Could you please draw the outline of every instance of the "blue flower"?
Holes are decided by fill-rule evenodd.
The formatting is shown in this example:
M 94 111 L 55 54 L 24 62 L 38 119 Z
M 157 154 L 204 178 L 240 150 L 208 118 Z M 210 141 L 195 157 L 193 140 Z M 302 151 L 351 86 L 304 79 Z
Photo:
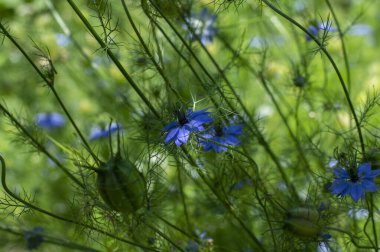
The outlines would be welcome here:
M 113 133 L 119 130 L 121 130 L 121 125 L 117 123 L 113 122 L 110 125 L 104 128 L 97 126 L 92 128 L 90 134 L 89 138 L 90 140 L 94 140 L 102 138 L 108 137 Z
M 202 44 L 205 45 L 209 44 L 213 42 L 213 38 L 216 34 L 217 33 L 217 29 L 215 26 L 215 24 L 217 16 L 215 15 L 209 14 L 207 8 L 203 8 L 200 13 L 194 14 L 192 14 L 190 18 L 186 18 L 186 20 L 187 24 L 183 25 L 183 28 L 190 31 L 192 30 L 189 35 L 189 39 L 193 41 L 196 40 L 196 37 L 199 37 Z M 191 30 L 187 27 L 190 26 Z
M 380 175 L 380 170 L 371 170 L 371 163 L 364 163 L 357 166 L 357 171 L 353 170 L 348 171 L 342 168 L 338 168 L 334 169 L 334 171 L 336 178 L 332 184 L 329 189 L 331 193 L 342 197 L 349 194 L 356 203 L 359 199 L 364 197 L 366 191 L 370 192 L 374 192 L 378 189 L 376 185 L 373 180 L 376 176 Z
M 203 146 L 205 151 L 212 151 L 219 152 L 226 151 L 227 147 L 216 144 L 214 142 L 220 143 L 220 144 L 228 146 L 236 146 L 240 144 L 239 138 L 237 137 L 243 133 L 243 126 L 241 125 L 235 125 L 225 126 L 221 127 L 220 125 L 215 125 L 215 127 L 207 131 L 206 134 L 203 134 L 202 137 L 212 141 L 203 140 L 199 143 Z
M 323 22 L 316 25 L 310 25 L 307 29 L 308 32 L 315 37 L 318 37 L 320 31 L 331 32 L 337 31 L 335 30 L 337 29 L 331 26 L 331 22 Z M 312 40 L 312 38 L 308 35 L 306 35 L 305 38 L 308 42 Z
M 209 116 L 210 112 L 206 112 L 207 108 L 193 112 L 190 108 L 185 114 L 183 111 L 176 111 L 177 117 L 177 121 L 173 122 L 166 126 L 163 130 L 168 132 L 164 140 L 165 143 L 170 143 L 168 142 L 174 141 L 177 146 L 180 146 L 188 141 L 191 132 L 195 132 L 204 131 L 204 126 L 202 125 L 212 122 L 213 119 Z
M 50 129 L 62 127 L 65 123 L 65 118 L 61 114 L 53 112 L 54 113 L 40 113 L 36 115 L 36 123 L 39 127 L 47 129 Z
M 64 34 L 60 33 L 58 34 L 56 34 L 56 42 L 58 46 L 65 47 L 69 45 L 71 41 L 70 37 Z
M 44 231 L 42 227 L 36 227 L 29 231 L 25 231 L 24 234 L 24 239 L 26 240 L 27 244 L 27 248 L 28 250 L 32 250 L 37 248 L 43 243 L 44 239 L 42 235 L 43 231 Z

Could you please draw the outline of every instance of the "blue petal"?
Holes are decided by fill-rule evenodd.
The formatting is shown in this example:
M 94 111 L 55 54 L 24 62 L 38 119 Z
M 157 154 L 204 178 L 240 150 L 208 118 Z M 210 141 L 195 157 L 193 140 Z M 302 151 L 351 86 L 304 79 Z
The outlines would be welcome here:
M 189 120 L 194 118 L 200 115 L 206 114 L 207 115 L 211 113 L 209 112 L 205 112 L 209 109 L 207 108 L 199 110 L 195 111 L 192 111 L 190 108 L 187 113 L 187 117 Z
M 348 192 L 354 201 L 356 202 L 361 198 L 364 196 L 364 191 L 361 184 L 357 183 L 353 183 L 349 188 L 349 192 Z
M 191 121 L 196 121 L 202 123 L 209 123 L 213 121 L 213 119 L 207 114 L 201 114 L 203 115 L 199 115 L 188 120 Z
M 368 174 L 365 176 L 363 177 L 368 178 L 372 179 L 375 178 L 375 177 L 380 175 L 380 171 L 378 168 L 377 170 L 373 170 Z
M 358 174 L 359 176 L 363 174 L 363 173 L 366 174 L 370 174 L 371 172 L 371 164 L 369 163 L 361 163 L 363 164 L 359 164 L 358 169 Z
M 343 196 L 348 193 L 347 192 L 349 188 L 349 187 L 348 183 L 343 180 L 335 180 L 332 185 L 331 185 L 329 189 L 333 195 L 334 194 L 339 196 Z
M 65 119 L 62 114 L 57 113 L 53 112 L 55 113 L 40 113 L 36 115 L 36 123 L 39 127 L 49 129 L 61 127 L 65 124 Z
M 228 127 L 224 127 L 223 132 L 224 130 L 225 134 L 228 134 L 239 135 L 243 133 L 243 125 L 232 125 Z
M 177 146 L 179 146 L 183 144 L 183 143 L 187 143 L 188 140 L 190 135 L 190 131 L 184 127 L 183 127 L 179 129 L 176 141 L 175 142 Z
M 173 140 L 177 135 L 180 128 L 181 127 L 176 127 L 178 128 L 173 128 L 173 129 L 169 131 L 164 140 L 165 143 L 167 143 Z
M 334 172 L 337 178 L 345 179 L 349 179 L 350 177 L 346 170 L 341 168 L 336 168 L 335 167 Z
M 235 146 L 240 144 L 240 142 L 238 138 L 232 135 L 226 136 L 226 139 L 224 140 L 225 144 L 231 145 Z
M 178 127 L 179 126 L 178 122 L 173 122 L 163 128 L 163 131 L 167 131 L 175 127 Z
M 365 190 L 371 192 L 376 192 L 378 188 L 377 189 L 377 185 L 372 181 L 370 180 L 366 180 L 366 179 L 362 181 L 362 185 L 364 189 Z

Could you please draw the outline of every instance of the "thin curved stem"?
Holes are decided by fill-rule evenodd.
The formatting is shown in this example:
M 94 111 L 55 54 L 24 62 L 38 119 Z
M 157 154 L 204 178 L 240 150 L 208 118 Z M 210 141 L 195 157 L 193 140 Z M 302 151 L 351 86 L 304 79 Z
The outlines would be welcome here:
M 334 20 L 340 38 L 342 49 L 343 57 L 346 70 L 346 75 L 348 91 L 349 93 L 351 89 L 351 77 L 350 68 L 347 51 L 344 40 L 344 34 L 339 23 L 339 21 L 333 8 L 329 0 L 325 0 L 327 5 L 330 10 Z
M 280 10 L 272 4 L 267 0 L 262 0 L 265 4 L 275 12 L 296 26 L 300 29 L 306 34 L 318 45 L 320 49 L 326 56 L 330 62 L 334 69 L 337 75 L 346 98 L 346 100 L 349 106 L 349 108 L 354 119 L 362 151 L 363 156 L 365 153 L 365 147 L 364 140 L 361 129 L 360 123 L 357 116 L 346 85 L 340 72 L 334 60 L 331 55 L 318 39 L 314 36 L 305 28 L 292 18 Z
M 144 94 L 144 92 L 139 88 L 137 84 L 132 78 L 117 58 L 116 56 L 109 48 L 95 30 L 85 17 L 76 4 L 71 0 L 66 0 L 80 19 L 85 26 L 101 47 L 106 52 L 108 56 L 114 63 L 121 73 L 138 95 L 148 107 L 150 110 L 158 119 L 162 117 L 160 115 L 158 112 L 153 106 L 149 100 Z
M 59 162 L 59 160 L 52 155 L 35 137 L 33 137 L 27 129 L 9 112 L 7 108 L 5 108 L 0 102 L 0 109 L 11 121 L 16 127 L 18 129 L 29 139 L 34 147 L 39 151 L 45 154 L 58 168 L 62 170 L 64 174 L 68 176 L 73 182 L 82 188 L 86 187 L 65 167 Z
M 101 252 L 100 250 L 89 247 L 79 244 L 63 239 L 55 237 L 52 236 L 44 233 L 45 234 L 39 234 L 39 236 L 42 236 L 44 240 L 43 241 L 44 243 L 48 243 L 63 247 L 74 249 L 77 251 L 96 252 Z M 0 225 L 0 230 L 20 236 L 24 236 L 25 232 L 29 231 L 27 230 L 17 230 L 13 228 L 2 225 Z
M 75 130 L 81 139 L 86 148 L 86 149 L 91 155 L 94 159 L 96 161 L 99 163 L 99 161 L 95 154 L 92 151 L 86 140 L 77 126 L 69 113 L 59 97 L 54 87 L 54 78 L 50 79 L 43 73 L 41 71 L 31 58 L 29 56 L 26 52 L 0 22 L 0 28 L 2 32 L 22 54 L 32 66 L 40 77 L 41 77 L 46 84 L 52 91 L 54 95 L 64 112 L 75 129 Z
M 136 26 L 125 2 L 125 0 L 121 0 L 124 10 L 130 23 L 132 27 L 132 28 L 137 36 L 139 41 L 143 48 L 145 52 L 146 53 L 158 72 L 160 74 L 169 90 L 175 94 L 178 99 L 182 100 L 182 99 L 179 93 L 174 89 L 165 73 L 153 56 L 144 40 L 141 35 Z
M 338 228 L 332 227 L 326 227 L 327 230 L 337 231 L 338 232 L 343 233 L 350 237 L 351 242 L 353 243 L 355 247 L 363 249 L 372 249 L 376 250 L 376 251 L 380 249 L 380 247 L 367 246 L 359 245 L 356 240 L 354 236 L 349 232 Z
M 112 238 L 123 242 L 149 251 L 157 251 L 156 249 L 139 244 L 114 235 L 110 233 L 100 229 L 84 223 L 62 217 L 43 209 L 28 202 L 21 198 L 10 190 L 7 185 L 6 182 L 6 166 L 5 161 L 2 155 L 0 155 L 1 169 L 2 174 L 1 175 L 1 182 L 4 189 L 7 194 L 11 197 L 20 202 L 26 206 L 34 210 L 53 218 L 56 219 L 69 223 L 75 224 L 81 226 L 85 228 L 88 228 L 102 234 Z

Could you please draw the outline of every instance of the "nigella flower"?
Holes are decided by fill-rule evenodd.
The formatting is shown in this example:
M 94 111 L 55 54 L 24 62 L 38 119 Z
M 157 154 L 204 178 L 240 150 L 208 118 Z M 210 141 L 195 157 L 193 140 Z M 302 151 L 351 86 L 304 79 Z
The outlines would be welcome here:
M 204 148 L 205 151 L 212 151 L 219 152 L 226 151 L 227 147 L 216 144 L 217 143 L 228 146 L 236 146 L 240 144 L 238 137 L 243 133 L 243 125 L 238 125 L 222 126 L 218 124 L 215 124 L 214 128 L 209 129 L 206 133 L 202 135 L 202 137 L 212 141 L 209 141 L 202 139 L 200 143 Z
M 195 232 L 200 242 L 200 243 L 197 242 L 193 240 L 189 240 L 187 245 L 184 247 L 185 251 L 192 252 L 196 252 L 200 250 L 202 246 L 212 246 L 213 244 L 213 239 L 207 236 L 206 230 L 201 233 L 199 230 L 195 230 Z
M 56 42 L 58 46 L 65 47 L 69 45 L 71 41 L 70 37 L 64 34 L 60 33 L 58 34 L 56 34 Z
M 47 129 L 50 129 L 62 127 L 65 123 L 65 118 L 60 114 L 55 112 L 49 113 L 51 112 L 47 113 L 40 113 L 36 115 L 36 123 L 39 127 Z
M 209 14 L 207 8 L 203 8 L 200 13 L 196 14 L 192 14 L 190 18 L 186 18 L 186 24 L 182 25 L 184 29 L 189 30 L 189 39 L 193 41 L 196 40 L 196 36 L 198 36 L 199 37 L 202 44 L 205 45 L 212 43 L 213 39 L 217 32 L 217 28 L 215 27 L 215 23 L 217 16 L 212 14 Z M 189 27 L 190 25 L 191 29 Z
M 309 33 L 315 37 L 319 37 L 318 36 L 321 30 L 322 31 L 327 32 L 331 32 L 336 31 L 336 28 L 335 28 L 331 26 L 331 22 L 322 22 L 317 25 L 313 24 L 308 27 L 307 30 Z M 312 38 L 308 35 L 306 35 L 305 38 L 308 42 L 312 40 Z
M 356 203 L 359 199 L 364 197 L 366 191 L 370 192 L 374 192 L 378 189 L 376 185 L 373 180 L 376 176 L 380 175 L 380 170 L 371 170 L 371 163 L 363 163 L 358 166 L 356 170 L 352 169 L 348 170 L 340 168 L 333 169 L 336 176 L 336 178 L 329 189 L 331 193 L 342 197 L 348 194 Z
M 204 130 L 204 124 L 210 123 L 213 119 L 209 116 L 210 112 L 207 112 L 207 108 L 202 110 L 192 111 L 192 109 L 188 109 L 187 114 L 183 111 L 176 111 L 177 121 L 173 122 L 166 126 L 165 126 L 163 130 L 168 132 L 164 140 L 165 143 L 170 143 L 168 142 L 174 141 L 177 146 L 180 146 L 188 141 L 191 132 L 198 132 Z
M 32 250 L 37 248 L 43 243 L 44 239 L 42 235 L 43 231 L 44 231 L 42 227 L 36 227 L 29 231 L 25 231 L 24 234 L 24 238 L 26 241 L 27 248 L 28 250 Z
M 97 126 L 92 128 L 90 134 L 89 138 L 90 140 L 94 140 L 102 138 L 108 137 L 113 133 L 119 131 L 117 130 L 121 130 L 121 125 L 115 122 L 112 122 L 111 124 L 105 127 L 101 127 Z

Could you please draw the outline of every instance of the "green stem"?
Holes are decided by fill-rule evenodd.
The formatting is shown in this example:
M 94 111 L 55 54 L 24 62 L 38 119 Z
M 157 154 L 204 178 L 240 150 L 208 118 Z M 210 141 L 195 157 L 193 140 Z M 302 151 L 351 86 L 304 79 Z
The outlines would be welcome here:
M 280 10 L 272 4 L 267 0 L 262 0 L 267 6 L 284 18 L 296 26 L 309 36 L 319 47 L 321 51 L 325 54 L 328 59 L 333 67 L 337 75 L 344 93 L 352 115 L 354 119 L 363 155 L 365 154 L 365 146 L 360 124 L 358 119 L 352 102 L 347 88 L 342 76 L 334 60 L 331 55 L 327 50 L 315 36 L 314 36 L 305 28 L 292 18 Z
M 183 189 L 183 184 L 181 176 L 181 171 L 179 167 L 180 167 L 178 162 L 177 165 L 177 173 L 178 183 L 180 195 L 181 200 L 183 207 L 183 209 L 185 217 L 187 228 L 187 230 L 191 232 L 193 229 L 190 223 L 188 211 L 187 206 L 185 199 L 185 195 Z
M 27 207 L 41 213 L 53 218 L 56 219 L 69 223 L 75 224 L 81 226 L 85 228 L 88 228 L 102 234 L 112 238 L 123 242 L 149 251 L 157 251 L 156 249 L 139 244 L 116 236 L 110 233 L 95 227 L 89 225 L 85 223 L 80 222 L 62 217 L 43 209 L 28 202 L 21 198 L 10 190 L 7 185 L 6 182 L 6 166 L 5 161 L 2 155 L 0 155 L 0 160 L 2 167 L 1 182 L 5 192 L 11 197 L 25 205 Z
M 147 97 L 145 96 L 143 91 L 139 88 L 137 84 L 128 73 L 117 58 L 114 53 L 110 50 L 106 44 L 100 37 L 95 30 L 91 25 L 77 6 L 72 0 L 66 0 L 80 19 L 85 26 L 101 47 L 106 52 L 108 56 L 114 63 L 121 73 L 138 95 L 148 107 L 155 116 L 159 119 L 161 118 L 160 114 L 158 112 L 153 106 Z
M 58 159 L 53 156 L 37 139 L 33 137 L 29 131 L 9 112 L 7 108 L 5 108 L 0 102 L 0 108 L 3 112 L 11 121 L 16 127 L 16 128 L 20 130 L 23 135 L 27 136 L 27 137 L 31 142 L 34 147 L 39 151 L 45 154 L 58 168 L 62 170 L 62 172 L 66 175 L 76 184 L 83 188 L 85 187 L 71 172 L 58 161 Z
M 164 81 L 167 87 L 175 94 L 178 99 L 182 100 L 182 99 L 179 93 L 174 89 L 165 73 L 153 56 L 144 40 L 141 35 L 136 26 L 125 2 L 125 0 L 121 0 L 124 10 L 130 23 L 132 27 L 132 28 L 137 36 L 141 45 L 158 72 L 160 74 Z
M 87 142 L 81 133 L 81 132 L 68 112 L 58 95 L 54 87 L 54 80 L 47 79 L 45 74 L 43 74 L 36 64 L 33 61 L 25 51 L 18 43 L 8 32 L 4 26 L 3 26 L 0 21 L 0 28 L 5 36 L 12 42 L 37 72 L 38 74 L 44 81 L 54 94 L 61 107 L 64 111 L 66 115 L 69 119 L 71 123 L 74 127 L 78 135 L 79 135 L 87 150 L 91 155 L 94 159 L 96 161 L 99 163 L 99 161 L 96 156 L 91 150 Z
M 180 251 L 185 252 L 186 252 L 185 250 L 178 245 L 173 241 L 165 234 L 157 228 L 145 222 L 144 223 L 144 224 L 158 234 L 166 240 L 171 244 L 177 249 Z
M 337 28 L 341 43 L 343 55 L 344 62 L 347 74 L 346 72 L 347 83 L 348 91 L 349 93 L 351 89 L 351 81 L 350 68 L 347 51 L 344 40 L 344 34 L 339 23 L 339 21 L 333 8 L 329 0 L 325 0 L 327 5 L 331 12 L 335 23 L 335 25 Z
M 353 243 L 355 247 L 362 249 L 372 249 L 376 251 L 380 249 L 379 247 L 367 246 L 359 245 L 357 242 L 355 237 L 349 232 L 348 231 L 333 227 L 326 227 L 326 230 L 330 230 L 335 231 L 346 234 L 346 235 L 350 237 L 351 242 Z
M 92 248 L 79 244 L 66 240 L 59 238 L 46 234 L 39 234 L 39 236 L 42 236 L 44 240 L 43 241 L 44 243 L 48 243 L 56 245 L 63 247 L 69 248 L 81 251 L 92 252 L 99 252 L 101 251 L 93 248 Z M 27 232 L 30 230 L 17 230 L 13 228 L 2 225 L 0 225 L 0 230 L 20 236 L 24 236 L 25 232 Z

